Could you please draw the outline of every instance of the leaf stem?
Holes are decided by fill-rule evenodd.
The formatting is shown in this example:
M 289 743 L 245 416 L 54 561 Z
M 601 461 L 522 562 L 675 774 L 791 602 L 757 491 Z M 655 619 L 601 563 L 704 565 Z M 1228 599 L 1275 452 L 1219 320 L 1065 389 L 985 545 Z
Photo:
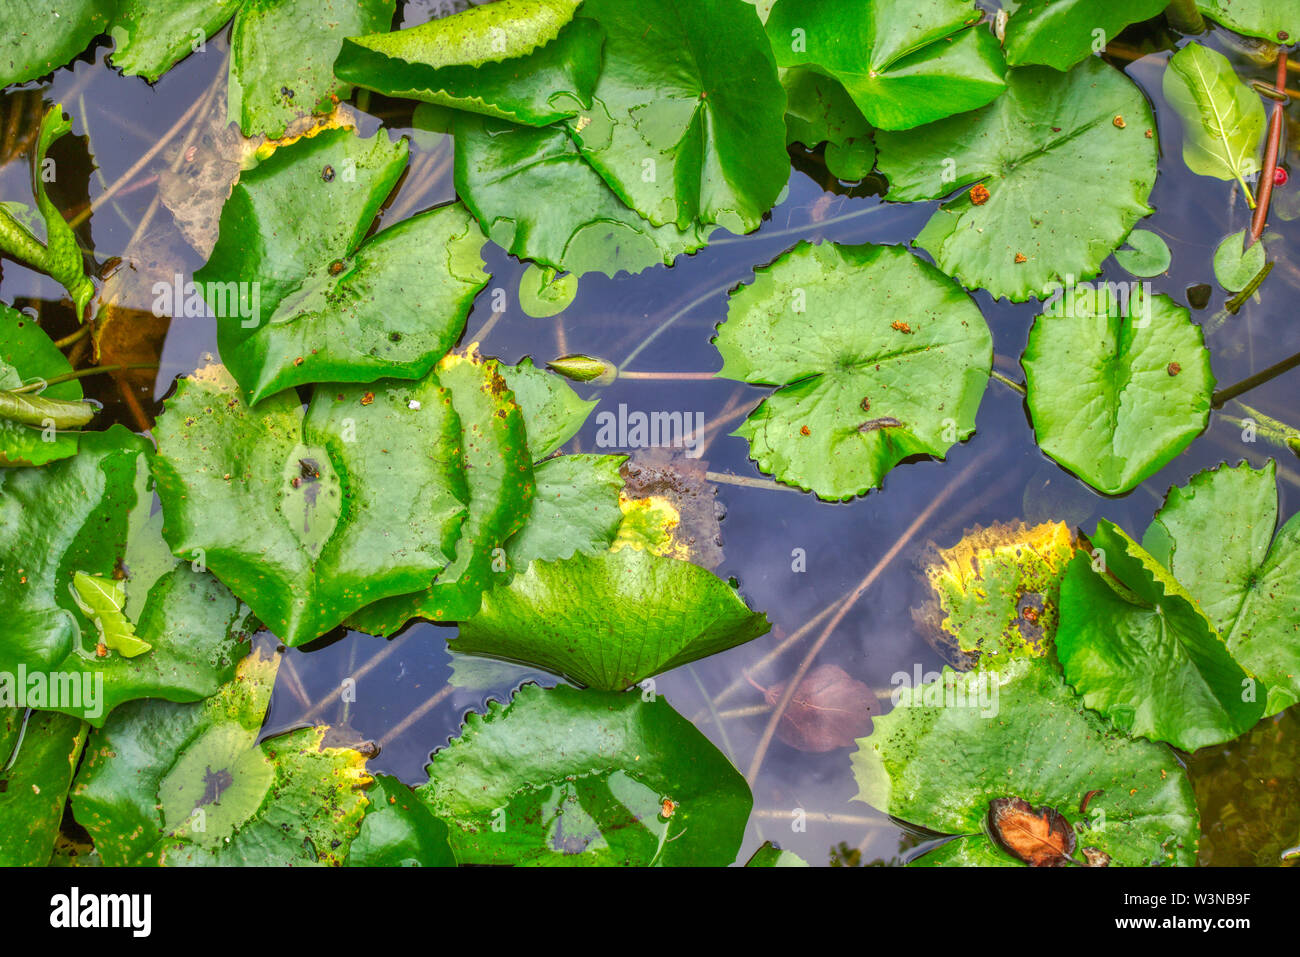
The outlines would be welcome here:
M 27 384 L 10 391 L 16 394 L 22 394 L 42 391 L 49 386 L 102 373 L 109 373 L 137 369 L 158 369 L 159 365 L 155 363 L 130 364 L 103 366 L 92 366 L 50 378 Z
M 1268 137 L 1264 160 L 1259 180 L 1259 200 L 1252 221 L 1250 234 L 1246 244 L 1247 248 L 1261 236 L 1265 228 L 1270 205 L 1283 125 L 1286 95 L 1287 57 L 1285 49 L 1280 49 L 1276 66 L 1276 87 L 1281 100 L 1275 100 L 1270 120 Z
M 1166 18 L 1172 27 L 1182 33 L 1203 33 L 1206 29 L 1206 23 L 1194 0 L 1171 0 L 1165 11 Z
M 1231 386 L 1215 391 L 1212 397 L 1211 408 L 1220 409 L 1224 403 L 1241 395 L 1281 375 L 1300 365 L 1300 352 L 1291 356 L 1248 377 Z
M 53 343 L 56 348 L 62 350 L 76 343 L 91 331 L 92 326 L 88 323 L 82 325 L 72 333 L 58 340 Z
M 996 370 L 991 370 L 990 377 L 1002 383 L 1017 392 L 1023 396 L 1027 395 L 1027 390 L 1025 386 L 1006 376 Z

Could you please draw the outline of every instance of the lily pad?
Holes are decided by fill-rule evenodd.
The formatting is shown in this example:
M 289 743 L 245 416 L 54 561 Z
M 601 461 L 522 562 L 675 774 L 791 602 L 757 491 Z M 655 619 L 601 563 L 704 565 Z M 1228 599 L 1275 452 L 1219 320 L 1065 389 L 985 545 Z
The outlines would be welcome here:
M 1189 169 L 1198 174 L 1236 181 L 1254 206 L 1245 177 L 1259 171 L 1266 117 L 1265 109 L 1258 94 L 1240 80 L 1228 59 L 1216 51 L 1193 41 L 1175 53 L 1163 75 L 1163 92 L 1170 105 L 1182 117 L 1184 126 L 1183 158 Z
M 173 66 L 217 34 L 243 4 L 245 0 L 118 0 L 109 31 L 115 47 L 110 59 L 112 64 L 128 76 L 141 76 L 154 83 Z
M 460 336 L 473 299 L 489 280 L 479 254 L 485 238 L 460 204 L 447 205 L 404 220 L 367 239 L 366 232 L 406 166 L 406 141 L 391 142 L 380 132 L 367 140 L 346 129 L 333 129 L 280 148 L 253 170 L 243 175 L 222 210 L 220 237 L 206 265 L 195 273 L 218 323 L 218 342 L 223 360 L 254 403 L 292 386 L 313 382 L 370 382 L 381 377 L 418 378 L 425 376 Z
M 624 204 L 581 155 L 570 137 L 560 128 L 532 129 L 462 112 L 455 117 L 455 189 L 492 241 L 513 255 L 579 276 L 596 271 L 612 277 L 623 270 L 634 275 L 655 264 L 671 264 L 678 256 L 704 247 L 709 230 L 694 223 L 681 230 L 674 225 L 655 226 Z
M 554 269 L 530 264 L 521 275 L 518 293 L 520 309 L 531 318 L 549 318 L 562 312 L 572 303 L 578 292 L 578 276 L 571 274 L 558 277 Z
M 1003 5 L 1011 10 L 1005 32 L 1004 47 L 1008 64 L 1014 66 L 1033 64 L 1046 65 L 1064 71 L 1086 57 L 1099 52 L 1127 26 L 1159 15 L 1168 4 L 1168 0 L 1131 0 L 1120 5 L 1108 0 L 1030 0 Z
M 524 525 L 536 490 L 524 416 L 495 359 L 484 360 L 472 352 L 467 355 L 450 354 L 437 366 L 437 375 L 449 391 L 462 428 L 458 441 L 468 480 L 468 513 L 455 548 L 455 560 L 422 590 L 408 589 L 353 614 L 348 625 L 373 635 L 390 636 L 414 616 L 444 622 L 463 620 L 477 612 L 482 592 L 509 572 L 506 542 Z
M 1197 6 L 1203 14 L 1231 29 L 1242 34 L 1280 43 L 1294 43 L 1300 36 L 1300 3 L 1295 0 L 1197 0 Z
M 765 841 L 744 866 L 749 867 L 809 867 L 808 863 L 796 854 L 782 849 L 770 841 Z
M 1081 286 L 1050 302 L 1047 310 L 1035 320 L 1021 361 L 1026 374 L 1027 402 L 1040 449 L 1101 492 L 1117 495 L 1131 490 L 1182 452 L 1207 425 L 1215 382 L 1200 327 L 1191 322 L 1190 313 L 1165 296 L 1146 297 L 1139 291 L 1129 299 L 1127 288 L 1099 284 L 1095 291 Z
M 540 462 L 554 454 L 579 431 L 598 401 L 582 399 L 561 376 L 536 368 L 530 357 L 524 357 L 515 366 L 496 363 L 496 369 L 514 395 L 525 420 L 528 447 L 535 461 Z
M 1231 292 L 1238 292 L 1244 289 L 1250 282 L 1264 267 L 1266 260 L 1266 251 L 1262 242 L 1256 242 L 1248 247 L 1244 246 L 1247 232 L 1243 229 L 1226 237 L 1216 249 L 1213 259 L 1213 267 L 1216 279 L 1221 287 Z
M 1004 62 L 995 37 L 980 21 L 983 15 L 972 3 L 961 0 L 875 0 L 867 7 L 852 0 L 825 0 L 816 4 L 777 0 L 765 25 L 780 67 L 807 66 L 839 80 L 873 126 L 887 130 L 908 129 L 986 105 L 1003 91 Z
M 48 711 L 32 711 L 29 716 L 25 709 L 3 706 L 4 677 L 0 677 L 0 831 L 4 836 L 0 844 L 0 867 L 44 866 L 49 862 L 62 821 L 66 797 L 89 727 L 77 718 Z
M 578 553 L 569 559 L 551 562 L 536 561 L 509 583 L 485 593 L 480 611 L 461 625 L 458 637 L 449 644 L 456 652 L 500 658 L 537 666 L 595 689 L 620 691 L 646 678 L 752 640 L 771 629 L 765 615 L 752 612 L 733 588 L 700 566 L 630 548 L 595 555 Z
M 1168 271 L 1172 257 L 1168 246 L 1160 235 L 1148 230 L 1134 229 L 1126 239 L 1125 246 L 1115 252 L 1115 258 L 1119 265 L 1131 274 L 1140 277 L 1155 277 Z
M 7 627 L 0 639 L 0 655 L 9 667 L 41 675 L 39 689 L 28 687 L 26 705 L 62 711 L 101 726 L 109 713 L 124 702 L 145 697 L 189 702 L 213 694 L 230 675 L 245 651 L 246 610 L 212 575 L 172 558 L 161 539 L 160 523 L 149 519 L 153 498 L 150 487 L 148 443 L 118 425 L 103 433 L 86 433 L 80 454 L 38 470 L 28 469 L 0 473 L 0 605 L 7 611 Z M 82 607 L 73 585 L 78 576 L 91 577 L 117 591 L 122 601 L 118 613 L 132 631 L 131 639 L 151 647 L 132 658 L 106 640 L 102 656 L 95 647 L 101 640 L 99 615 Z
M 543 126 L 575 115 L 579 106 L 587 107 L 601 64 L 602 29 L 592 20 L 572 18 L 582 0 L 501 0 L 405 29 L 345 39 L 333 71 L 343 81 L 390 96 L 410 98 L 451 108 L 476 112 L 530 126 Z
M 876 153 L 870 125 L 839 81 L 821 74 L 810 68 L 798 67 L 783 70 L 782 82 L 787 94 L 786 121 L 788 143 L 800 143 L 809 148 L 826 143 L 825 158 L 828 171 L 839 180 L 852 182 L 860 180 L 870 173 L 875 164 Z
M 117 0 L 0 0 L 0 87 L 37 78 L 54 71 L 82 52 L 95 37 L 106 30 Z
M 388 381 L 375 386 L 335 385 L 318 388 L 305 415 L 293 393 L 277 395 L 250 410 L 225 369 L 213 365 L 181 381 L 154 428 L 159 450 L 154 466 L 167 523 L 163 533 L 178 557 L 198 556 L 289 646 L 313 640 L 371 602 L 425 588 L 450 562 L 469 498 L 461 457 L 461 424 L 448 393 L 433 374 L 417 382 Z
M 112 866 L 171 865 L 276 866 L 341 863 L 360 828 L 367 803 L 363 788 L 371 782 L 362 754 L 349 749 L 320 747 L 325 727 L 308 727 L 258 742 L 279 660 L 252 655 L 241 664 L 238 677 L 206 701 L 186 705 L 144 700 L 126 705 L 88 742 L 85 759 L 73 787 L 72 806 L 77 822 L 89 831 L 105 864 Z
M 780 387 L 734 432 L 750 441 L 750 454 L 761 470 L 827 500 L 846 500 L 881 485 L 885 475 L 903 459 L 923 453 L 943 457 L 952 445 L 969 437 L 992 364 L 992 339 L 979 309 L 952 280 L 901 247 L 801 243 L 767 266 L 756 268 L 754 282 L 731 293 L 727 319 L 714 341 L 724 361 L 719 377 Z
M 1101 559 L 1080 551 L 1073 559 L 1061 586 L 1061 604 L 1056 646 L 1065 679 L 1082 695 L 1085 705 L 1105 715 L 1123 732 L 1168 742 L 1187 751 L 1233 739 L 1250 728 L 1264 715 L 1263 693 L 1236 662 L 1218 632 L 1184 587 L 1149 553 L 1110 522 L 1101 521 L 1091 541 Z M 1104 559 L 1105 572 L 1094 570 L 1093 563 Z
M 1231 654 L 1267 686 L 1265 716 L 1276 714 L 1300 700 L 1300 519 L 1293 517 L 1276 531 L 1279 513 L 1274 461 L 1257 470 L 1244 463 L 1232 468 L 1226 465 L 1197 473 L 1186 485 L 1172 488 L 1143 537 L 1143 544 L 1195 598 L 1199 607 L 1221 633 Z
M 989 839 L 984 827 L 991 800 L 1010 797 L 1057 809 L 1080 834 L 1080 843 L 1099 848 L 1118 865 L 1195 864 L 1199 828 L 1194 793 L 1183 769 L 1168 746 L 1124 736 L 1091 710 L 1062 682 L 1049 658 L 1016 657 L 992 671 L 960 673 L 945 669 L 938 681 L 901 691 L 897 707 L 875 720 L 872 734 L 860 740 L 852 761 L 861 800 L 892 816 L 938 832 L 962 837 L 920 858 L 918 863 L 963 864 L 1017 863 Z M 945 695 L 964 694 L 964 706 L 946 706 Z M 1097 791 L 1084 814 L 1077 810 L 1089 791 Z
M 67 360 L 35 321 L 0 302 L 0 389 L 10 390 L 39 380 L 46 380 L 73 372 Z M 17 422 L 0 414 L 0 466 L 38 466 L 74 455 L 78 446 L 77 435 L 64 431 L 47 432 L 42 426 Z M 74 379 L 51 385 L 39 394 L 43 398 L 74 403 L 84 397 L 79 381 Z
M 888 198 L 899 202 L 954 197 L 936 211 L 914 242 L 933 256 L 937 265 L 967 286 L 1018 302 L 1047 296 L 1064 282 L 1096 275 L 1104 261 L 1151 208 L 1147 204 L 1157 172 L 1156 124 L 1144 95 L 1127 77 L 1099 59 L 1089 58 L 1065 73 L 1042 67 L 1021 67 L 1007 74 L 1007 92 L 987 107 L 907 132 L 877 132 L 878 166 L 891 183 Z
M 626 457 L 617 455 L 572 454 L 553 457 L 537 464 L 534 471 L 536 490 L 528 522 L 506 544 L 506 552 L 512 568 L 523 569 L 535 560 L 550 561 L 568 558 L 579 552 L 594 554 L 607 550 L 618 534 L 623 515 L 618 502 L 623 480 L 619 470 Z
M 789 180 L 789 163 L 785 148 L 784 95 L 763 26 L 739 0 L 644 0 L 632 5 L 619 0 L 585 0 L 578 17 L 597 21 L 606 33 L 603 67 L 593 93 L 593 106 L 566 122 L 584 157 L 623 201 L 656 226 L 670 224 L 687 231 L 694 223 L 717 224 L 739 235 L 756 229 Z
M 367 794 L 369 803 L 358 834 L 352 842 L 345 862 L 346 866 L 371 867 L 403 866 L 452 867 L 457 863 L 448 841 L 448 826 L 433 816 L 405 784 L 388 775 L 375 775 L 375 786 Z
M 529 683 L 516 692 L 508 706 L 491 700 L 486 714 L 469 714 L 460 735 L 432 756 L 429 783 L 416 790 L 435 816 L 448 823 L 455 853 L 460 864 L 675 866 L 727 866 L 735 861 L 753 802 L 745 780 L 716 748 L 660 696 L 644 701 L 641 695 L 584 691 L 562 686 L 547 690 Z

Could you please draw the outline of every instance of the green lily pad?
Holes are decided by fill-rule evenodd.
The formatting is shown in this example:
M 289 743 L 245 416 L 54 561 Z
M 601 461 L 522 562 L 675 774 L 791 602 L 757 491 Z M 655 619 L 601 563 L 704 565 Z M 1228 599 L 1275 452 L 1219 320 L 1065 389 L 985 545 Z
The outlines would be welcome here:
M 345 865 L 363 867 L 411 866 L 431 867 L 455 867 L 456 861 L 449 842 L 447 825 L 433 816 L 425 805 L 419 801 L 408 787 L 390 775 L 375 775 L 375 786 L 367 794 L 369 803 L 358 834 L 351 843 Z
M 292 124 L 306 117 L 330 112 L 334 104 L 350 95 L 352 86 L 335 78 L 332 67 L 346 38 L 384 31 L 391 26 L 395 7 L 394 0 L 244 0 L 234 17 L 231 38 L 228 105 L 230 119 L 237 122 L 245 136 L 264 134 L 273 139 L 283 136 Z
M 349 749 L 321 747 L 324 727 L 308 727 L 258 742 L 279 660 L 252 655 L 241 664 L 239 674 L 213 697 L 193 705 L 141 700 L 125 706 L 91 737 L 72 791 L 73 816 L 92 834 L 98 852 L 107 866 L 175 865 L 280 866 L 342 863 L 360 828 L 368 801 L 362 789 L 371 782 L 362 754 Z
M 293 393 L 277 395 L 250 410 L 226 370 L 213 365 L 181 381 L 154 428 L 159 452 L 154 466 L 167 523 L 164 534 L 178 557 L 200 556 L 285 644 L 299 645 L 316 638 L 371 602 L 424 588 L 449 564 L 469 499 L 461 456 L 461 425 L 449 395 L 433 374 L 417 382 L 386 381 L 375 386 L 331 385 L 318 388 L 305 415 Z
M 218 323 L 218 342 L 223 360 L 253 403 L 295 385 L 316 382 L 370 382 L 382 377 L 421 379 L 459 338 L 474 297 L 488 283 L 480 253 L 485 238 L 460 204 L 446 205 L 392 225 L 367 240 L 366 232 L 407 164 L 407 145 L 379 133 L 367 140 L 346 129 L 334 129 L 281 148 L 241 178 L 222 210 L 220 236 L 206 265 L 195 273 Z
M 522 412 L 525 421 L 528 447 L 535 461 L 539 462 L 555 453 L 579 431 L 598 401 L 582 399 L 561 376 L 536 368 L 529 356 L 513 366 L 498 364 L 497 369 L 511 391 Z
M 1213 259 L 1213 267 L 1216 279 L 1223 288 L 1231 292 L 1238 292 L 1244 289 L 1250 282 L 1264 267 L 1266 259 L 1266 251 L 1262 242 L 1256 242 L 1248 247 L 1245 246 L 1246 232 L 1244 229 L 1226 237 L 1216 249 Z
M 73 372 L 67 360 L 34 320 L 0 302 L 0 389 L 13 389 L 40 379 L 49 379 Z M 17 422 L 0 415 L 0 466 L 37 466 L 75 455 L 78 447 L 77 435 L 62 431 L 47 432 L 43 427 Z M 80 383 L 74 379 L 51 385 L 40 394 L 44 398 L 72 402 L 81 400 L 83 395 Z
M 971 436 L 992 363 L 992 338 L 978 308 L 952 280 L 901 247 L 800 243 L 768 266 L 756 268 L 754 282 L 732 293 L 726 321 L 714 341 L 724 361 L 719 377 L 780 387 L 733 434 L 745 436 L 760 470 L 827 500 L 846 500 L 879 486 L 888 472 L 906 457 L 925 453 L 943 458 L 952 445 Z
M 507 706 L 491 700 L 486 714 L 469 714 L 460 735 L 432 756 L 429 782 L 415 792 L 437 817 L 447 822 L 457 859 L 462 864 L 677 866 L 727 866 L 736 859 L 752 804 L 752 796 L 744 779 L 705 737 L 658 696 L 644 701 L 641 695 L 582 691 L 564 686 L 548 689 L 529 684 L 519 690 Z
M 410 98 L 451 108 L 476 112 L 530 126 L 542 126 L 573 116 L 580 106 L 587 106 L 601 66 L 602 29 L 592 20 L 572 18 L 582 0 L 500 0 L 405 29 L 346 39 L 334 67 L 335 75 L 349 83 L 390 96 Z
M 173 66 L 196 50 L 196 45 L 206 45 L 243 4 L 245 0 L 117 0 L 117 7 L 108 30 L 115 47 L 110 59 L 112 64 L 128 76 L 141 76 L 154 83 Z
M 1099 284 L 1095 292 L 1081 285 L 1049 303 L 1048 311 L 1036 318 L 1021 362 L 1026 374 L 1027 402 L 1040 449 L 1101 492 L 1118 494 L 1131 490 L 1182 452 L 1207 427 L 1214 382 L 1201 328 L 1191 322 L 1190 313 L 1165 296 L 1121 296 L 1115 287 Z
M 1271 459 L 1258 471 L 1245 463 L 1198 472 L 1185 486 L 1173 487 L 1143 538 L 1143 544 L 1182 583 L 1224 638 L 1232 655 L 1267 686 L 1265 717 L 1275 714 L 1300 701 L 1300 520 L 1294 516 L 1275 533 L 1279 512 L 1274 463 Z
M 1165 273 L 1169 268 L 1172 257 L 1168 246 L 1161 236 L 1148 230 L 1134 229 L 1126 239 L 1125 246 L 1117 250 L 1114 255 L 1119 265 L 1131 274 L 1140 277 L 1153 277 Z
M 468 485 L 468 513 L 456 544 L 455 560 L 422 590 L 410 589 L 361 609 L 349 619 L 349 626 L 373 635 L 390 636 L 415 616 L 444 622 L 461 621 L 477 612 L 482 592 L 510 572 L 505 542 L 524 525 L 536 490 L 524 416 L 496 360 L 452 353 L 437 366 L 437 375 L 451 393 L 451 401 L 462 425 L 457 441 L 464 461 Z
M 103 433 L 86 433 L 80 454 L 37 470 L 0 472 L 0 607 L 6 608 L 8 626 L 0 638 L 0 656 L 11 667 L 42 674 L 39 700 L 29 688 L 26 705 L 62 711 L 101 726 L 110 712 L 124 702 L 145 697 L 189 702 L 212 694 L 230 676 L 245 650 L 246 609 L 211 575 L 171 558 L 162 541 L 159 522 L 152 521 L 148 443 L 118 425 Z M 99 615 L 84 611 L 73 586 L 78 575 L 116 586 L 123 600 L 119 613 L 133 632 L 132 639 L 150 646 L 149 652 L 132 658 L 105 639 L 105 655 L 96 654 L 101 637 Z
M 77 718 L 48 711 L 31 711 L 29 718 L 25 709 L 0 706 L 0 831 L 4 836 L 0 843 L 0 867 L 43 866 L 49 862 L 62 819 L 66 797 L 89 727 Z M 0 677 L 0 705 L 6 690 Z
M 1003 91 L 1004 62 L 996 40 L 988 28 L 979 24 L 983 14 L 971 3 L 963 0 L 876 0 L 866 7 L 851 0 L 825 0 L 816 4 L 777 0 L 765 25 L 778 63 L 782 67 L 809 66 L 840 81 L 872 125 L 885 130 L 907 129 L 986 105 Z
M 0 87 L 37 78 L 54 71 L 82 52 L 98 34 L 105 32 L 117 0 L 0 0 Z
M 1300 0 L 1197 0 L 1197 6 L 1204 15 L 1239 33 L 1275 42 L 1294 43 L 1300 36 Z
M 1079 843 L 1105 852 L 1115 865 L 1194 864 L 1199 830 L 1196 803 L 1186 774 L 1168 746 L 1124 736 L 1091 710 L 1062 682 L 1049 658 L 1017 657 L 1000 665 L 999 670 L 960 673 L 945 669 L 939 680 L 913 688 L 900 688 L 898 704 L 889 713 L 873 719 L 873 734 L 860 740 L 852 761 L 861 800 L 888 814 L 928 829 L 963 837 L 919 859 L 922 865 L 934 854 L 940 864 L 1018 863 L 995 846 L 984 829 L 991 800 L 1012 796 L 1059 811 L 1079 834 Z M 1084 815 L 1077 810 L 1089 791 L 1096 791 Z M 945 695 L 967 702 L 964 706 L 946 706 Z
M 549 318 L 562 312 L 572 303 L 578 292 L 578 276 L 570 273 L 559 277 L 554 269 L 530 264 L 521 275 L 519 289 L 519 304 L 524 313 L 533 318 Z
M 756 229 L 787 183 L 790 166 L 785 148 L 784 95 L 763 26 L 741 0 L 644 0 L 632 5 L 619 0 L 586 0 L 577 16 L 594 20 L 605 30 L 604 63 L 594 91 L 592 107 L 566 122 L 584 157 L 622 200 L 655 225 L 674 224 L 683 231 L 697 222 L 720 225 L 739 235 Z
M 1187 751 L 1233 739 L 1250 728 L 1264 715 L 1264 695 L 1232 656 L 1218 632 L 1188 592 L 1159 561 L 1110 522 L 1102 520 L 1090 541 L 1104 559 L 1104 573 L 1093 569 L 1094 557 L 1082 551 L 1073 558 L 1062 584 L 1056 646 L 1065 679 L 1082 695 L 1085 705 L 1107 716 L 1123 732 L 1168 742 Z
M 821 74 L 810 68 L 797 67 L 784 70 L 781 79 L 787 95 L 786 122 L 788 143 L 800 143 L 811 149 L 826 142 L 825 158 L 828 171 L 839 180 L 852 182 L 860 180 L 870 173 L 875 163 L 876 153 L 870 125 L 839 81 Z
M 536 561 L 509 583 L 485 593 L 480 611 L 464 623 L 450 646 L 453 650 L 534 665 L 598 690 L 619 691 L 657 674 L 752 640 L 771 629 L 765 615 L 751 611 L 733 587 L 697 565 L 629 548 L 595 555 L 579 553 L 568 559 L 551 562 Z
M 1006 93 L 985 108 L 905 132 L 877 132 L 878 168 L 890 181 L 890 201 L 941 199 L 964 189 L 936 211 L 914 242 L 933 256 L 937 265 L 967 286 L 1018 302 L 1048 296 L 1063 283 L 1096 275 L 1104 261 L 1151 208 L 1147 204 L 1158 168 L 1155 123 L 1145 96 L 1125 75 L 1097 58 L 1087 59 L 1066 73 L 1043 67 L 1025 67 L 1008 72 Z
M 744 866 L 749 867 L 809 867 L 808 863 L 796 854 L 782 849 L 770 841 L 765 841 Z
M 1244 177 L 1259 171 L 1266 115 L 1260 96 L 1238 78 L 1229 60 L 1220 53 L 1193 41 L 1175 53 L 1163 75 L 1162 89 L 1170 105 L 1182 118 L 1184 127 L 1183 158 L 1189 169 L 1198 174 L 1226 180 L 1236 180 L 1246 195 L 1252 196 Z
M 618 499 L 624 483 L 619 469 L 627 457 L 618 455 L 570 454 L 548 459 L 535 465 L 536 492 L 528 521 L 505 545 L 510 566 L 520 570 L 536 560 L 548 562 L 568 558 L 579 552 L 594 554 L 607 550 L 614 542 L 624 517 Z
M 671 264 L 678 256 L 704 247 L 709 230 L 694 223 L 681 230 L 674 225 L 655 226 L 626 206 L 582 156 L 570 137 L 558 128 L 532 129 L 462 112 L 455 117 L 455 183 L 458 196 L 468 206 L 492 241 L 513 255 L 579 276 L 593 271 L 613 277 L 622 270 L 634 274 L 659 263 Z
M 1134 0 L 1121 4 L 1108 0 L 1029 0 L 1025 2 L 1005 4 L 1011 14 L 1006 25 L 1004 47 L 1008 64 L 1014 66 L 1033 64 L 1048 65 L 1064 72 L 1091 54 L 1098 53 L 1127 26 L 1159 15 L 1168 4 L 1168 0 Z

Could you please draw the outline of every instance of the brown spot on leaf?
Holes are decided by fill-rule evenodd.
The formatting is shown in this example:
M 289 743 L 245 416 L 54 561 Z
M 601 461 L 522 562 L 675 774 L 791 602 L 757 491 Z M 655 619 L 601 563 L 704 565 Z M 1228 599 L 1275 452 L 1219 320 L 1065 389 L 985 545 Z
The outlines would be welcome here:
M 1027 257 L 1022 253 L 1017 252 L 1014 257 L 1015 263 L 1019 264 L 1023 263 L 1027 261 Z
M 990 192 L 984 184 L 977 184 L 970 189 L 969 194 L 971 201 L 974 205 L 982 205 L 987 202 L 990 197 Z
M 899 420 L 893 417 L 887 416 L 869 420 L 861 424 L 858 428 L 858 432 L 868 432 L 893 427 L 900 427 L 904 424 Z
M 1167 371 L 1170 376 L 1177 376 L 1181 371 L 1181 365 L 1177 362 L 1170 362 L 1167 367 Z
M 808 425 L 800 426 L 800 434 L 804 436 L 808 436 L 811 434 Z
M 1078 863 L 1072 857 L 1076 844 L 1074 830 L 1064 816 L 1049 806 L 1035 808 L 1019 797 L 998 798 L 990 802 L 988 821 L 989 830 L 997 844 L 1014 857 L 1031 866 L 1058 867 Z
M 1113 125 L 1118 128 L 1122 129 L 1126 127 L 1126 123 L 1122 115 L 1116 115 L 1113 119 Z
M 361 403 L 363 406 L 367 406 L 373 403 L 375 396 L 373 392 L 367 391 L 361 398 Z
M 913 331 L 907 322 L 895 320 L 891 324 L 891 328 L 896 331 L 906 334 L 912 334 Z
M 1088 846 L 1081 849 L 1089 867 L 1106 867 L 1110 865 L 1111 857 L 1106 853 L 1095 847 Z

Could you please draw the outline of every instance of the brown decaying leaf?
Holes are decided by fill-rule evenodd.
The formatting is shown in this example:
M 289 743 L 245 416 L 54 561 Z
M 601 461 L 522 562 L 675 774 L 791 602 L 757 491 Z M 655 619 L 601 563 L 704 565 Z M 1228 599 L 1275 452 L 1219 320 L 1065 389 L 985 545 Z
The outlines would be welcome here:
M 1106 867 L 1110 865 L 1111 859 L 1109 855 L 1097 848 L 1089 846 L 1082 848 L 1082 852 L 1087 862 L 1087 866 L 1094 867 Z
M 991 800 L 988 815 L 989 830 L 996 843 L 1014 857 L 1031 866 L 1057 867 L 1078 864 L 1073 855 L 1076 845 L 1075 833 L 1069 822 L 1060 812 L 1049 806 L 1036 808 L 1017 796 Z
M 713 570 L 723 562 L 722 534 L 715 488 L 706 478 L 707 461 L 668 449 L 653 448 L 634 452 L 621 469 L 625 484 L 624 495 L 629 499 L 663 499 L 680 515 L 680 521 L 670 531 L 672 541 L 665 553 Z
M 876 697 L 868 686 L 850 676 L 838 665 L 824 664 L 813 668 L 800 683 L 776 729 L 776 737 L 784 743 L 801 751 L 824 752 L 854 744 L 857 739 L 871 733 L 870 709 Z M 774 707 L 784 693 L 786 682 L 780 682 L 765 689 L 765 697 L 768 704 Z

